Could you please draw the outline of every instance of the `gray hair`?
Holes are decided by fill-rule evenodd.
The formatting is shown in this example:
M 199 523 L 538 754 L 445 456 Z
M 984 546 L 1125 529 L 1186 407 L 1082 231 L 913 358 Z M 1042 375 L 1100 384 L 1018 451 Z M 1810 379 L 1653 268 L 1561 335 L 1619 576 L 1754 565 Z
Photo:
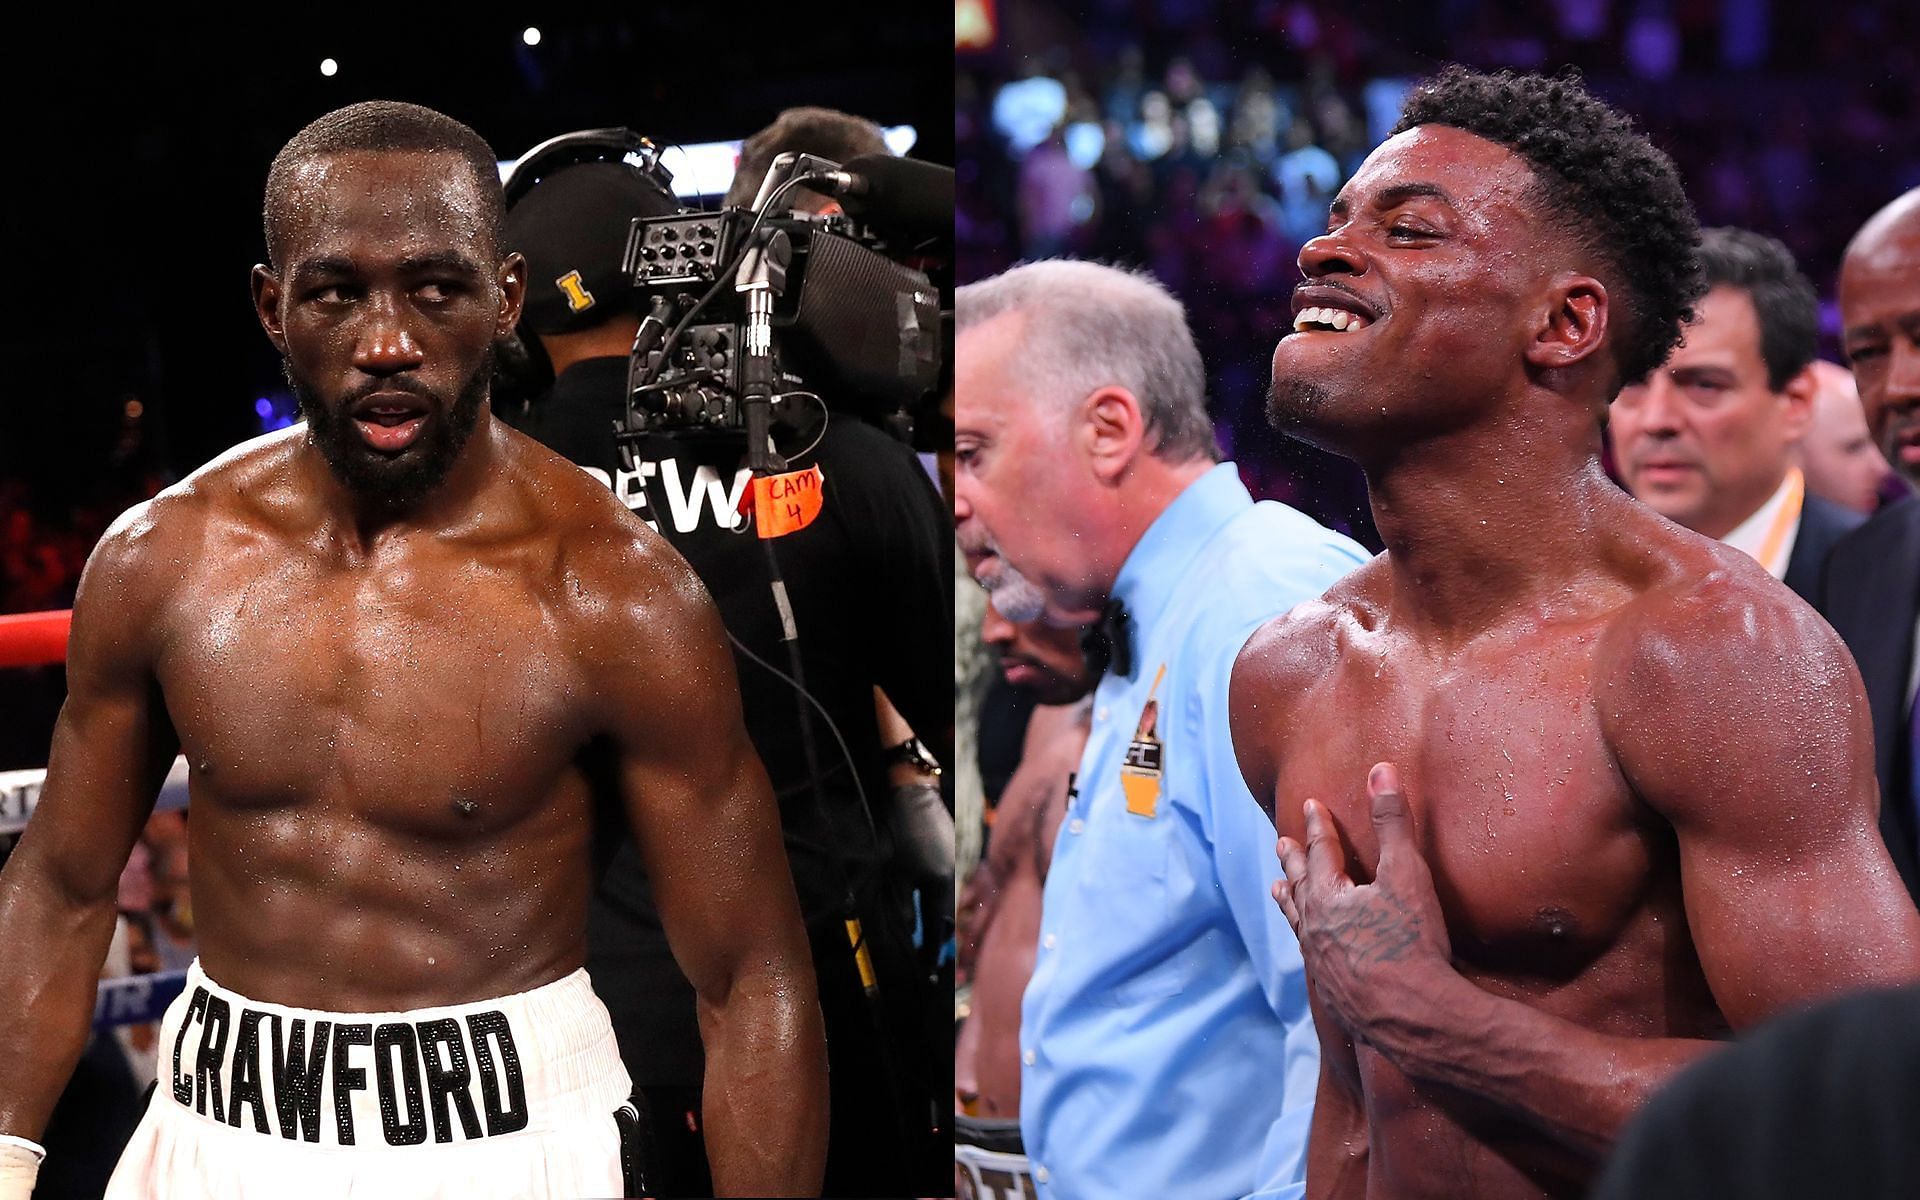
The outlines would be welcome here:
M 1175 462 L 1218 457 L 1212 423 L 1205 406 L 1205 381 L 1200 357 L 1181 302 L 1150 274 L 1089 261 L 1054 259 L 1022 264 L 991 278 L 957 288 L 955 314 L 957 334 L 1016 310 L 1025 315 L 1021 374 L 1035 380 L 1035 389 L 1063 406 L 1108 385 L 1126 388 L 1140 403 L 1154 455 Z

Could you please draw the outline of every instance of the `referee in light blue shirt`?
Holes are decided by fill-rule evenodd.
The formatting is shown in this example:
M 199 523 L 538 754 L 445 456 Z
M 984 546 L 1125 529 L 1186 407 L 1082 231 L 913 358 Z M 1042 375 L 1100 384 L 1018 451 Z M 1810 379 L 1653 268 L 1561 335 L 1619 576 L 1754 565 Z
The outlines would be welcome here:
M 1238 650 L 1264 621 L 1318 595 L 1367 557 L 1358 545 L 1277 502 L 1254 503 L 1231 464 L 1216 463 L 1199 359 L 1179 303 L 1151 278 L 1089 263 L 1059 260 L 1030 264 L 958 290 L 956 519 L 970 565 L 1007 617 L 1097 624 L 1090 646 L 1109 661 L 1094 697 L 1093 725 L 1045 883 L 1040 947 L 1023 1005 L 1021 1130 L 1032 1175 L 1043 1198 L 1299 1197 L 1319 1058 L 1297 945 L 1269 890 L 1280 876 L 1273 827 L 1241 780 L 1226 719 L 1229 676 Z

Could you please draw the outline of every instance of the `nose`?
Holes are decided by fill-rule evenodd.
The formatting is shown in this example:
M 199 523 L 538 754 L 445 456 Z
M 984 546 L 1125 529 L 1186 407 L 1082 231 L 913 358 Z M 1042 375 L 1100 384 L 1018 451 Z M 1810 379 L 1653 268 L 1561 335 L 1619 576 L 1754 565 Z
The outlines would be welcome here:
M 990 601 L 987 605 L 981 631 L 983 642 L 988 645 L 1003 650 L 1012 644 L 1016 631 L 1015 626 L 997 611 Z
M 390 297 L 374 296 L 364 308 L 365 323 L 355 340 L 353 366 L 371 376 L 384 377 L 415 369 L 422 365 L 424 357 L 417 339 L 409 327 L 401 305 Z
M 1365 259 L 1356 246 L 1344 236 L 1343 227 L 1310 239 L 1300 250 L 1297 261 L 1301 274 L 1308 279 L 1319 279 L 1336 273 L 1354 275 L 1365 273 Z
M 1908 336 L 1896 336 L 1889 348 L 1889 360 L 1885 391 L 1887 405 L 1904 408 L 1920 402 L 1920 342 Z
M 1632 408 L 1638 432 L 1647 436 L 1670 438 L 1680 435 L 1684 426 L 1682 402 L 1677 388 L 1661 374 L 1657 373 L 1641 388 L 1637 402 Z

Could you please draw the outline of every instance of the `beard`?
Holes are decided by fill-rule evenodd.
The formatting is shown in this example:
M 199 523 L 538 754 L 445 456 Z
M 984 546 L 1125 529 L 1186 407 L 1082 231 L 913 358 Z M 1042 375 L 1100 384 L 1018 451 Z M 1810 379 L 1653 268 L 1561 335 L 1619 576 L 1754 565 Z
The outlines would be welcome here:
M 1325 386 L 1314 380 L 1297 376 L 1291 376 L 1284 379 L 1274 378 L 1269 387 L 1266 410 L 1269 423 L 1274 429 L 1283 431 L 1311 422 L 1313 417 L 1328 410 L 1332 404 L 1332 394 Z
M 1045 611 L 1047 597 L 1040 587 L 1011 567 L 1005 560 L 1001 558 L 999 571 L 988 581 L 981 582 L 988 592 L 991 605 L 1002 617 L 1016 624 L 1024 624 L 1039 620 Z
M 994 569 L 974 579 L 988 594 L 993 608 L 1009 622 L 1023 624 L 1038 620 L 1045 610 L 1047 599 L 1045 592 L 1036 584 L 1014 569 L 1000 550 L 994 538 L 977 522 L 963 522 L 955 532 L 961 549 L 968 554 L 992 554 Z
M 404 451 L 390 456 L 376 451 L 363 441 L 345 413 L 353 403 L 378 391 L 402 391 L 437 402 L 439 397 L 419 386 L 396 380 L 375 380 L 331 405 L 311 382 L 298 373 L 289 358 L 283 358 L 283 370 L 308 425 L 308 436 L 335 476 L 351 493 L 379 508 L 394 509 L 407 507 L 427 496 L 442 482 L 473 432 L 484 409 L 495 364 L 494 351 L 489 347 L 474 372 L 464 381 L 451 405 L 434 404 L 418 439 Z

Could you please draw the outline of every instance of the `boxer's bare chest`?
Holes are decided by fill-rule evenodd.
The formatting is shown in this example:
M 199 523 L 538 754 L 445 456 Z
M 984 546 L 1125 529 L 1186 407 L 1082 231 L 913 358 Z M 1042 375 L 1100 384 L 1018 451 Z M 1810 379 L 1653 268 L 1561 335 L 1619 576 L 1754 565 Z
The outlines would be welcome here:
M 1595 621 L 1554 623 L 1512 630 L 1440 656 L 1385 633 L 1353 630 L 1327 670 L 1292 709 L 1306 715 L 1282 762 L 1275 799 L 1298 829 L 1298 803 L 1311 796 L 1330 805 L 1358 861 L 1351 864 L 1356 879 L 1371 879 L 1379 850 L 1371 826 L 1366 780 L 1373 763 L 1392 760 L 1398 767 L 1445 913 L 1457 961 L 1497 974 L 1569 976 L 1608 950 L 1645 901 L 1652 863 L 1641 815 L 1605 741 L 1593 700 L 1596 647 L 1605 626 Z
M 481 817 L 489 827 L 542 800 L 581 742 L 577 680 L 560 622 L 538 585 L 533 554 L 510 548 L 478 553 L 420 541 L 349 565 L 306 548 L 254 536 L 234 539 L 187 570 L 171 611 L 158 673 L 167 708 L 194 772 L 196 787 L 235 805 L 273 807 L 318 803 L 344 806 L 390 824 L 436 830 L 456 815 Z

